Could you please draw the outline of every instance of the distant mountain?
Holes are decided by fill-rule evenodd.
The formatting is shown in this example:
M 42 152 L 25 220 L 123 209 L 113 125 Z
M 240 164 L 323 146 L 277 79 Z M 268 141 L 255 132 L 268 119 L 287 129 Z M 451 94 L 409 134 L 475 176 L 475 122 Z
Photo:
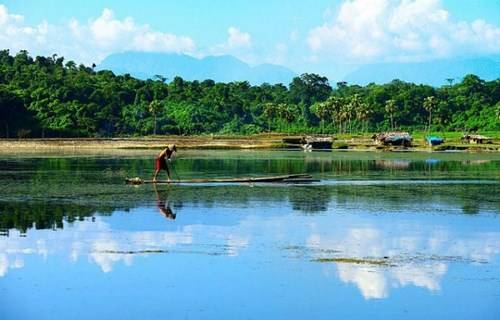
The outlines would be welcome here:
M 281 83 L 288 85 L 296 74 L 291 70 L 282 66 L 268 64 L 264 64 L 252 67 L 232 56 L 227 55 L 221 56 L 209 56 L 199 59 L 186 55 L 180 54 L 158 53 L 130 52 L 111 54 L 98 65 L 97 69 L 102 70 L 107 69 L 119 74 L 129 73 L 133 76 L 143 79 L 151 78 L 157 75 L 161 75 L 171 80 L 176 76 L 180 76 L 184 79 L 189 80 L 202 80 L 211 79 L 218 82 L 248 81 L 252 84 L 260 84 L 264 82 L 273 83 Z
M 500 77 L 500 59 L 495 56 L 485 58 L 437 60 L 436 61 L 417 63 L 390 63 L 366 65 L 362 66 L 345 77 L 344 81 L 353 84 L 365 85 L 372 82 L 379 84 L 387 83 L 395 79 L 399 79 L 404 81 L 424 84 L 428 84 L 434 86 L 441 86 L 447 83 L 446 79 L 453 78 L 456 82 L 460 81 L 466 74 L 474 74 L 485 80 L 491 81 Z

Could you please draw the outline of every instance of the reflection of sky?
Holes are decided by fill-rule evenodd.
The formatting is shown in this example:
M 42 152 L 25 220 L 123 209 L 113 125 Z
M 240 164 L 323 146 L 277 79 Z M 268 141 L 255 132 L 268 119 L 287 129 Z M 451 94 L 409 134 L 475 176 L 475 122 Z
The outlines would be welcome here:
M 182 209 L 176 222 L 165 220 L 151 208 L 135 209 L 133 214 L 116 213 L 109 217 L 96 217 L 95 221 L 88 220 L 76 222 L 60 230 L 29 230 L 27 237 L 20 237 L 18 231 L 10 230 L 10 237 L 0 237 L 0 276 L 5 277 L 8 273 L 24 267 L 28 256 L 37 256 L 44 261 L 61 255 L 70 266 L 75 268 L 77 262 L 84 261 L 97 266 L 103 273 L 111 273 L 119 263 L 132 268 L 136 259 L 141 259 L 153 254 L 171 256 L 177 254 L 191 254 L 213 256 L 220 256 L 224 259 L 236 259 L 241 253 L 250 254 L 253 260 L 271 259 L 275 263 L 286 263 L 291 257 L 283 253 L 284 247 L 296 246 L 306 248 L 301 258 L 310 268 L 319 265 L 328 280 L 333 273 L 343 283 L 356 286 L 364 299 L 379 299 L 388 297 L 391 289 L 413 286 L 436 292 L 441 291 L 441 283 L 451 264 L 467 264 L 472 271 L 477 265 L 494 261 L 500 250 L 500 234 L 495 227 L 496 220 L 490 216 L 449 216 L 365 215 L 349 216 L 341 213 L 337 215 L 303 216 L 290 213 L 267 216 L 265 211 L 253 211 L 247 208 L 204 208 L 208 211 L 195 223 L 182 224 L 182 218 L 201 209 L 190 207 Z M 345 263 L 318 263 L 310 260 L 333 257 L 381 259 L 388 256 L 391 265 L 380 265 Z M 239 217 L 236 224 L 227 225 L 209 224 L 212 213 L 222 219 L 230 214 Z M 144 221 L 144 230 L 129 229 L 124 220 L 139 218 Z M 289 208 L 273 208 L 287 213 Z
M 395 224 L 389 222 L 389 226 L 368 226 L 352 228 L 344 230 L 333 225 L 323 225 L 310 235 L 307 240 L 307 246 L 317 252 L 315 258 L 327 258 L 332 256 L 327 252 L 338 252 L 337 256 L 351 258 L 363 258 L 383 260 L 386 256 L 389 266 L 350 263 L 335 263 L 340 281 L 355 284 L 366 299 L 387 297 L 391 288 L 397 288 L 411 285 L 424 288 L 430 291 L 440 291 L 440 281 L 447 271 L 450 263 L 462 263 L 477 264 L 491 262 L 500 251 L 500 232 L 473 232 L 466 234 L 462 234 L 463 230 L 452 230 L 458 226 L 423 228 L 419 225 Z M 330 227 L 331 232 L 323 232 Z

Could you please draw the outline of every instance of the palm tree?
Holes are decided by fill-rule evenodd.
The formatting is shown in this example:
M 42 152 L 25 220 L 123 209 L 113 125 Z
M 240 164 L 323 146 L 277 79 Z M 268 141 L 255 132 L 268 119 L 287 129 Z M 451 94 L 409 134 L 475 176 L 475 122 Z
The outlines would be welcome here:
M 290 127 L 289 129 L 290 124 L 295 118 L 298 111 L 295 105 L 285 104 L 286 103 L 281 103 L 277 105 L 278 109 L 278 113 L 279 117 L 287 123 L 287 130 L 289 131 Z
M 391 99 L 390 99 L 386 101 L 385 107 L 385 111 L 389 114 L 391 127 L 391 130 L 394 130 L 394 114 L 396 110 L 396 104 L 395 100 Z
M 265 103 L 263 106 L 263 114 L 266 116 L 268 124 L 268 132 L 272 131 L 271 130 L 271 123 L 272 119 L 276 116 L 277 112 L 277 105 L 273 103 L 269 102 L 270 103 Z
M 332 115 L 332 110 L 330 105 L 327 100 L 326 102 L 320 102 L 316 103 L 311 106 L 311 111 L 320 119 L 321 125 L 321 133 L 324 133 L 324 126 L 325 120 L 330 119 L 331 119 Z
M 332 111 L 332 117 L 334 121 L 337 121 L 337 125 L 338 131 L 340 134 L 342 130 L 342 112 L 343 106 L 346 102 L 341 98 L 335 97 L 331 97 L 328 101 L 330 108 Z
M 149 112 L 153 115 L 154 119 L 154 128 L 153 135 L 156 135 L 157 129 L 157 114 L 160 110 L 161 109 L 161 105 L 159 101 L 155 99 L 154 101 L 153 99 L 149 105 Z
M 343 102 L 340 105 L 338 116 L 340 123 L 340 129 L 341 133 L 346 133 L 347 131 L 347 126 L 346 121 L 348 120 L 349 116 L 350 108 L 348 103 Z
M 437 102 L 434 96 L 429 96 L 424 99 L 423 106 L 425 110 L 429 113 L 429 123 L 428 130 L 430 131 L 431 126 L 432 122 L 432 112 L 435 108 L 437 104 Z
M 361 103 L 356 111 L 356 115 L 357 119 L 361 122 L 361 131 L 366 133 L 368 125 L 368 120 L 371 113 L 371 111 L 366 103 Z
M 351 121 L 352 116 L 354 116 L 358 119 L 357 115 L 359 114 L 359 111 L 362 107 L 362 103 L 358 94 L 355 94 L 352 98 L 348 105 L 348 111 L 349 127 L 349 131 L 352 132 Z

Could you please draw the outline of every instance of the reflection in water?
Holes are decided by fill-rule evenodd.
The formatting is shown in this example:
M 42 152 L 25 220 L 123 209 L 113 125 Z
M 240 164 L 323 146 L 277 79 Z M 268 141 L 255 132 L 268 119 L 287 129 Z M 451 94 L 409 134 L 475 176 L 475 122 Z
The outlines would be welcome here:
M 419 231 L 417 226 L 405 235 L 407 226 L 394 226 L 379 229 L 375 227 L 357 228 L 346 230 L 335 230 L 334 225 L 331 229 L 340 232 L 321 232 L 312 234 L 307 240 L 307 247 L 312 250 L 313 258 L 330 258 L 333 252 L 343 257 L 388 259 L 388 263 L 383 265 L 339 262 L 335 263 L 340 280 L 347 283 L 352 283 L 356 285 L 365 299 L 378 298 L 387 298 L 390 288 L 397 288 L 411 285 L 424 288 L 430 291 L 440 291 L 440 281 L 448 269 L 448 263 L 463 263 L 474 264 L 491 262 L 500 252 L 500 232 L 494 232 L 486 234 L 474 233 L 459 236 L 444 228 L 429 234 Z
M 375 163 L 376 166 L 381 168 L 388 169 L 397 169 L 401 170 L 408 169 L 410 165 L 411 162 L 407 160 L 376 160 Z
M 115 263 L 122 262 L 128 266 L 132 265 L 134 256 L 143 256 L 149 253 L 162 252 L 177 245 L 187 245 L 193 243 L 191 228 L 187 226 L 177 231 L 162 231 L 118 232 L 112 229 L 108 223 L 104 222 L 101 217 L 92 222 L 88 220 L 79 222 L 71 228 L 66 228 L 54 234 L 47 230 L 32 233 L 27 237 L 20 237 L 18 232 L 12 231 L 10 237 L 0 238 L 0 276 L 4 276 L 9 269 L 24 267 L 24 257 L 32 255 L 40 256 L 45 260 L 51 256 L 64 253 L 71 262 L 76 262 L 82 257 L 96 264 L 106 273 L 112 271 Z
M 338 264 L 337 269 L 340 280 L 346 283 L 352 283 L 356 285 L 365 299 L 378 299 L 387 298 L 389 294 L 389 287 L 392 286 L 396 288 L 403 287 L 410 285 L 426 288 L 430 291 L 436 291 L 440 289 L 439 283 L 442 277 L 447 272 L 447 265 L 443 263 L 427 263 L 427 264 L 400 266 L 390 268 L 361 266 L 350 264 Z
M 116 315 L 128 301 L 139 299 L 145 303 L 140 314 L 130 318 L 153 318 L 168 308 L 174 318 L 218 318 L 212 302 L 225 300 L 224 311 L 259 319 L 264 314 L 272 318 L 315 318 L 313 312 L 326 318 L 347 318 L 355 307 L 360 318 L 376 315 L 405 317 L 407 308 L 413 308 L 414 318 L 429 318 L 422 310 L 433 308 L 460 315 L 460 310 L 452 309 L 458 299 L 467 300 L 475 312 L 470 318 L 486 318 L 499 309 L 491 301 L 499 292 L 500 223 L 497 217 L 500 210 L 499 160 L 490 155 L 394 154 L 272 152 L 268 153 L 195 152 L 192 158 L 180 158 L 177 169 L 183 177 L 222 176 L 308 172 L 325 182 L 316 185 L 134 186 L 123 185 L 124 176 L 150 175 L 151 158 L 43 158 L 31 162 L 22 158 L 0 161 L 0 212 L 0 294 L 13 302 L 0 304 L 0 313 L 16 314 L 19 297 L 28 301 L 27 307 L 38 311 L 43 305 L 64 315 L 73 312 L 75 304 L 82 300 L 96 308 L 79 309 L 83 318 L 92 318 L 92 309 Z M 98 293 L 119 286 L 119 294 L 103 302 Z M 170 305 L 157 304 L 157 296 L 182 296 Z M 64 285 L 66 290 L 59 290 L 55 283 Z
M 155 191 L 157 200 L 157 206 L 160 213 L 168 219 L 175 220 L 176 218 L 176 213 L 175 215 L 170 207 L 170 204 L 168 200 L 168 191 L 164 193 L 167 194 L 163 197 L 159 195 L 161 194 L 158 192 L 158 188 L 156 184 L 152 184 Z
M 0 201 L 0 229 L 3 234 L 8 234 L 8 230 L 15 228 L 24 232 L 32 228 L 39 229 L 59 229 L 64 227 L 64 222 L 73 223 L 95 215 L 108 215 L 120 210 L 128 211 L 138 206 L 154 203 L 161 215 L 172 220 L 176 218 L 177 211 L 186 204 L 197 205 L 202 207 L 227 206 L 250 206 L 254 203 L 265 203 L 270 205 L 283 204 L 290 205 L 294 211 L 305 214 L 325 213 L 329 208 L 342 207 L 366 207 L 368 211 L 375 213 L 382 212 L 399 212 L 415 208 L 423 213 L 437 211 L 441 212 L 475 214 L 482 212 L 500 212 L 500 199 L 491 196 L 500 192 L 500 184 L 467 182 L 435 185 L 410 181 L 404 181 L 396 184 L 386 183 L 367 183 L 363 184 L 351 182 L 342 184 L 330 185 L 291 186 L 237 185 L 215 186 L 159 186 L 156 191 L 153 186 L 132 187 L 121 184 L 107 186 L 114 196 L 109 199 L 109 191 L 95 195 L 86 190 L 73 190 L 68 198 L 62 196 L 58 202 L 53 199 L 30 201 Z
M 414 286 L 433 291 L 441 290 L 440 283 L 450 263 L 464 263 L 468 264 L 489 263 L 500 253 L 500 232 L 485 233 L 469 231 L 457 235 L 451 227 L 437 226 L 421 230 L 421 226 L 410 225 L 399 221 L 393 222 L 370 217 L 355 221 L 355 225 L 370 225 L 365 227 L 344 227 L 351 224 L 348 219 L 324 216 L 320 224 L 314 223 L 306 216 L 298 220 L 289 215 L 275 216 L 258 223 L 258 216 L 244 214 L 237 225 L 222 226 L 218 225 L 188 224 L 173 231 L 139 231 L 113 230 L 113 224 L 105 221 L 109 218 L 98 217 L 93 223 L 89 220 L 81 221 L 54 234 L 47 230 L 32 231 L 27 238 L 20 238 L 14 230 L 10 237 L 0 238 L 0 276 L 6 276 L 8 269 L 23 268 L 26 256 L 37 255 L 45 259 L 51 259 L 53 255 L 64 253 L 68 261 L 77 262 L 81 257 L 97 265 L 106 273 L 113 271 L 113 266 L 120 262 L 129 267 L 137 257 L 143 257 L 153 254 L 188 254 L 235 257 L 241 250 L 259 256 L 264 245 L 268 249 L 267 255 L 281 256 L 280 249 L 274 252 L 266 244 L 280 242 L 281 238 L 297 244 L 306 243 L 305 261 L 335 256 L 359 258 L 389 258 L 389 265 L 376 265 L 352 263 L 323 263 L 326 277 L 332 274 L 333 266 L 340 281 L 355 284 L 365 299 L 388 298 L 390 288 Z M 153 211 L 145 209 L 137 209 L 143 214 L 152 215 Z M 116 213 L 122 220 L 125 213 Z M 459 221 L 457 227 L 468 221 Z

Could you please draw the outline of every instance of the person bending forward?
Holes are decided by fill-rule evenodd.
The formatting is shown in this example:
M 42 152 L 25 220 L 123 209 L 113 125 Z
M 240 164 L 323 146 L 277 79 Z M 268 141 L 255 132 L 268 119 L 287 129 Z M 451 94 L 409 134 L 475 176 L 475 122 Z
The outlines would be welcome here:
M 158 174 L 162 169 L 166 170 L 169 182 L 171 181 L 171 177 L 169 169 L 167 162 L 172 157 L 173 153 L 177 151 L 177 149 L 175 145 L 171 145 L 173 146 L 168 146 L 162 151 L 157 155 L 155 163 L 155 170 L 153 178 L 153 182 L 157 182 L 157 178 Z

